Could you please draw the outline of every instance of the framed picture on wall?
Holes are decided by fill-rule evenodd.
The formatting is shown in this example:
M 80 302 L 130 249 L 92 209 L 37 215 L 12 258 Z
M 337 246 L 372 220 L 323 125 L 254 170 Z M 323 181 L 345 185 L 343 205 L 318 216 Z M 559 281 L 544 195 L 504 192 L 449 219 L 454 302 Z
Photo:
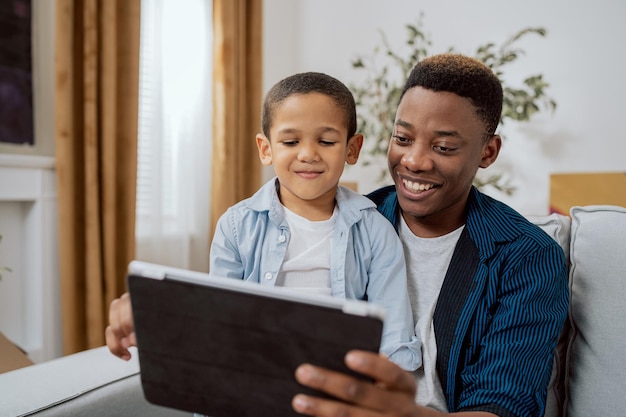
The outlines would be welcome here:
M 7 143 L 34 145 L 32 73 L 31 18 L 31 0 L 0 0 L 0 142 Z

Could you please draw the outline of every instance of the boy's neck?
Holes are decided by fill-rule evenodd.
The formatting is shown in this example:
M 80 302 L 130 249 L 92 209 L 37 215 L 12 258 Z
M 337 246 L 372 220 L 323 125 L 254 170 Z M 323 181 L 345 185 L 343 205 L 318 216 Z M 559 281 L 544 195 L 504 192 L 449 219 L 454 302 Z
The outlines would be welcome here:
M 335 207 L 336 202 L 335 201 L 336 192 L 332 194 L 326 194 L 313 200 L 303 200 L 291 195 L 281 193 L 279 188 L 278 194 L 281 204 L 292 212 L 310 221 L 322 221 L 330 219 L 332 217 Z
M 306 204 L 286 204 L 282 202 L 283 206 L 292 212 L 310 221 L 322 221 L 330 219 L 333 214 L 335 206 L 334 198 L 331 204 L 326 203 L 320 204 L 322 202 L 316 201 L 307 201 Z
M 311 209 L 300 211 L 296 211 L 286 206 L 283 206 L 288 210 L 293 213 L 312 222 L 317 222 L 329 220 L 332 216 L 334 212 L 334 206 L 330 211 L 324 210 L 317 211 L 312 207 Z

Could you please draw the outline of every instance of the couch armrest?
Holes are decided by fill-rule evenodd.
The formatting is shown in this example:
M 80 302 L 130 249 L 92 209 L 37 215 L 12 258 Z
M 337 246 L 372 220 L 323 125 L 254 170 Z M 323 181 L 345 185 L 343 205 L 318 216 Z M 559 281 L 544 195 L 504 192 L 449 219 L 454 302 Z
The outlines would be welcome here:
M 104 346 L 5 373 L 0 375 L 0 391 L 2 398 L 2 413 L 7 416 L 85 416 L 117 416 L 121 415 L 146 416 L 189 416 L 191 414 L 149 404 L 145 399 L 141 387 L 136 350 L 133 354 L 133 359 L 127 362 L 116 357 Z

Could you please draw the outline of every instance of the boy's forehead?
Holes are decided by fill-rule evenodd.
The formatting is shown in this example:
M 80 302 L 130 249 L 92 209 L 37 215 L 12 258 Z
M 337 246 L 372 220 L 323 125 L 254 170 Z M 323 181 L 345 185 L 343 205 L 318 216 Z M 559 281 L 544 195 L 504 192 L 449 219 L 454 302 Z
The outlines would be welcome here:
M 348 115 L 346 109 L 341 106 L 334 98 L 328 95 L 316 92 L 303 94 L 299 93 L 289 95 L 271 108 L 272 125 L 279 119 L 283 117 L 300 115 L 303 117 L 315 114 L 319 117 L 324 116 L 334 118 L 338 116 L 343 124 L 347 126 L 347 119 Z

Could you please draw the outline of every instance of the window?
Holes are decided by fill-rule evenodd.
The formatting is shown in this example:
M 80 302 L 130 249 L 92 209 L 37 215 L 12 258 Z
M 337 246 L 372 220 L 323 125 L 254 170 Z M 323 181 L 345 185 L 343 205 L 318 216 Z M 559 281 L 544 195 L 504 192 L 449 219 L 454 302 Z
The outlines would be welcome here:
M 142 0 L 139 91 L 139 120 L 136 224 L 136 257 L 141 260 L 197 270 L 208 270 L 210 172 L 211 150 L 212 74 L 211 70 L 212 50 L 212 2 L 203 0 Z

